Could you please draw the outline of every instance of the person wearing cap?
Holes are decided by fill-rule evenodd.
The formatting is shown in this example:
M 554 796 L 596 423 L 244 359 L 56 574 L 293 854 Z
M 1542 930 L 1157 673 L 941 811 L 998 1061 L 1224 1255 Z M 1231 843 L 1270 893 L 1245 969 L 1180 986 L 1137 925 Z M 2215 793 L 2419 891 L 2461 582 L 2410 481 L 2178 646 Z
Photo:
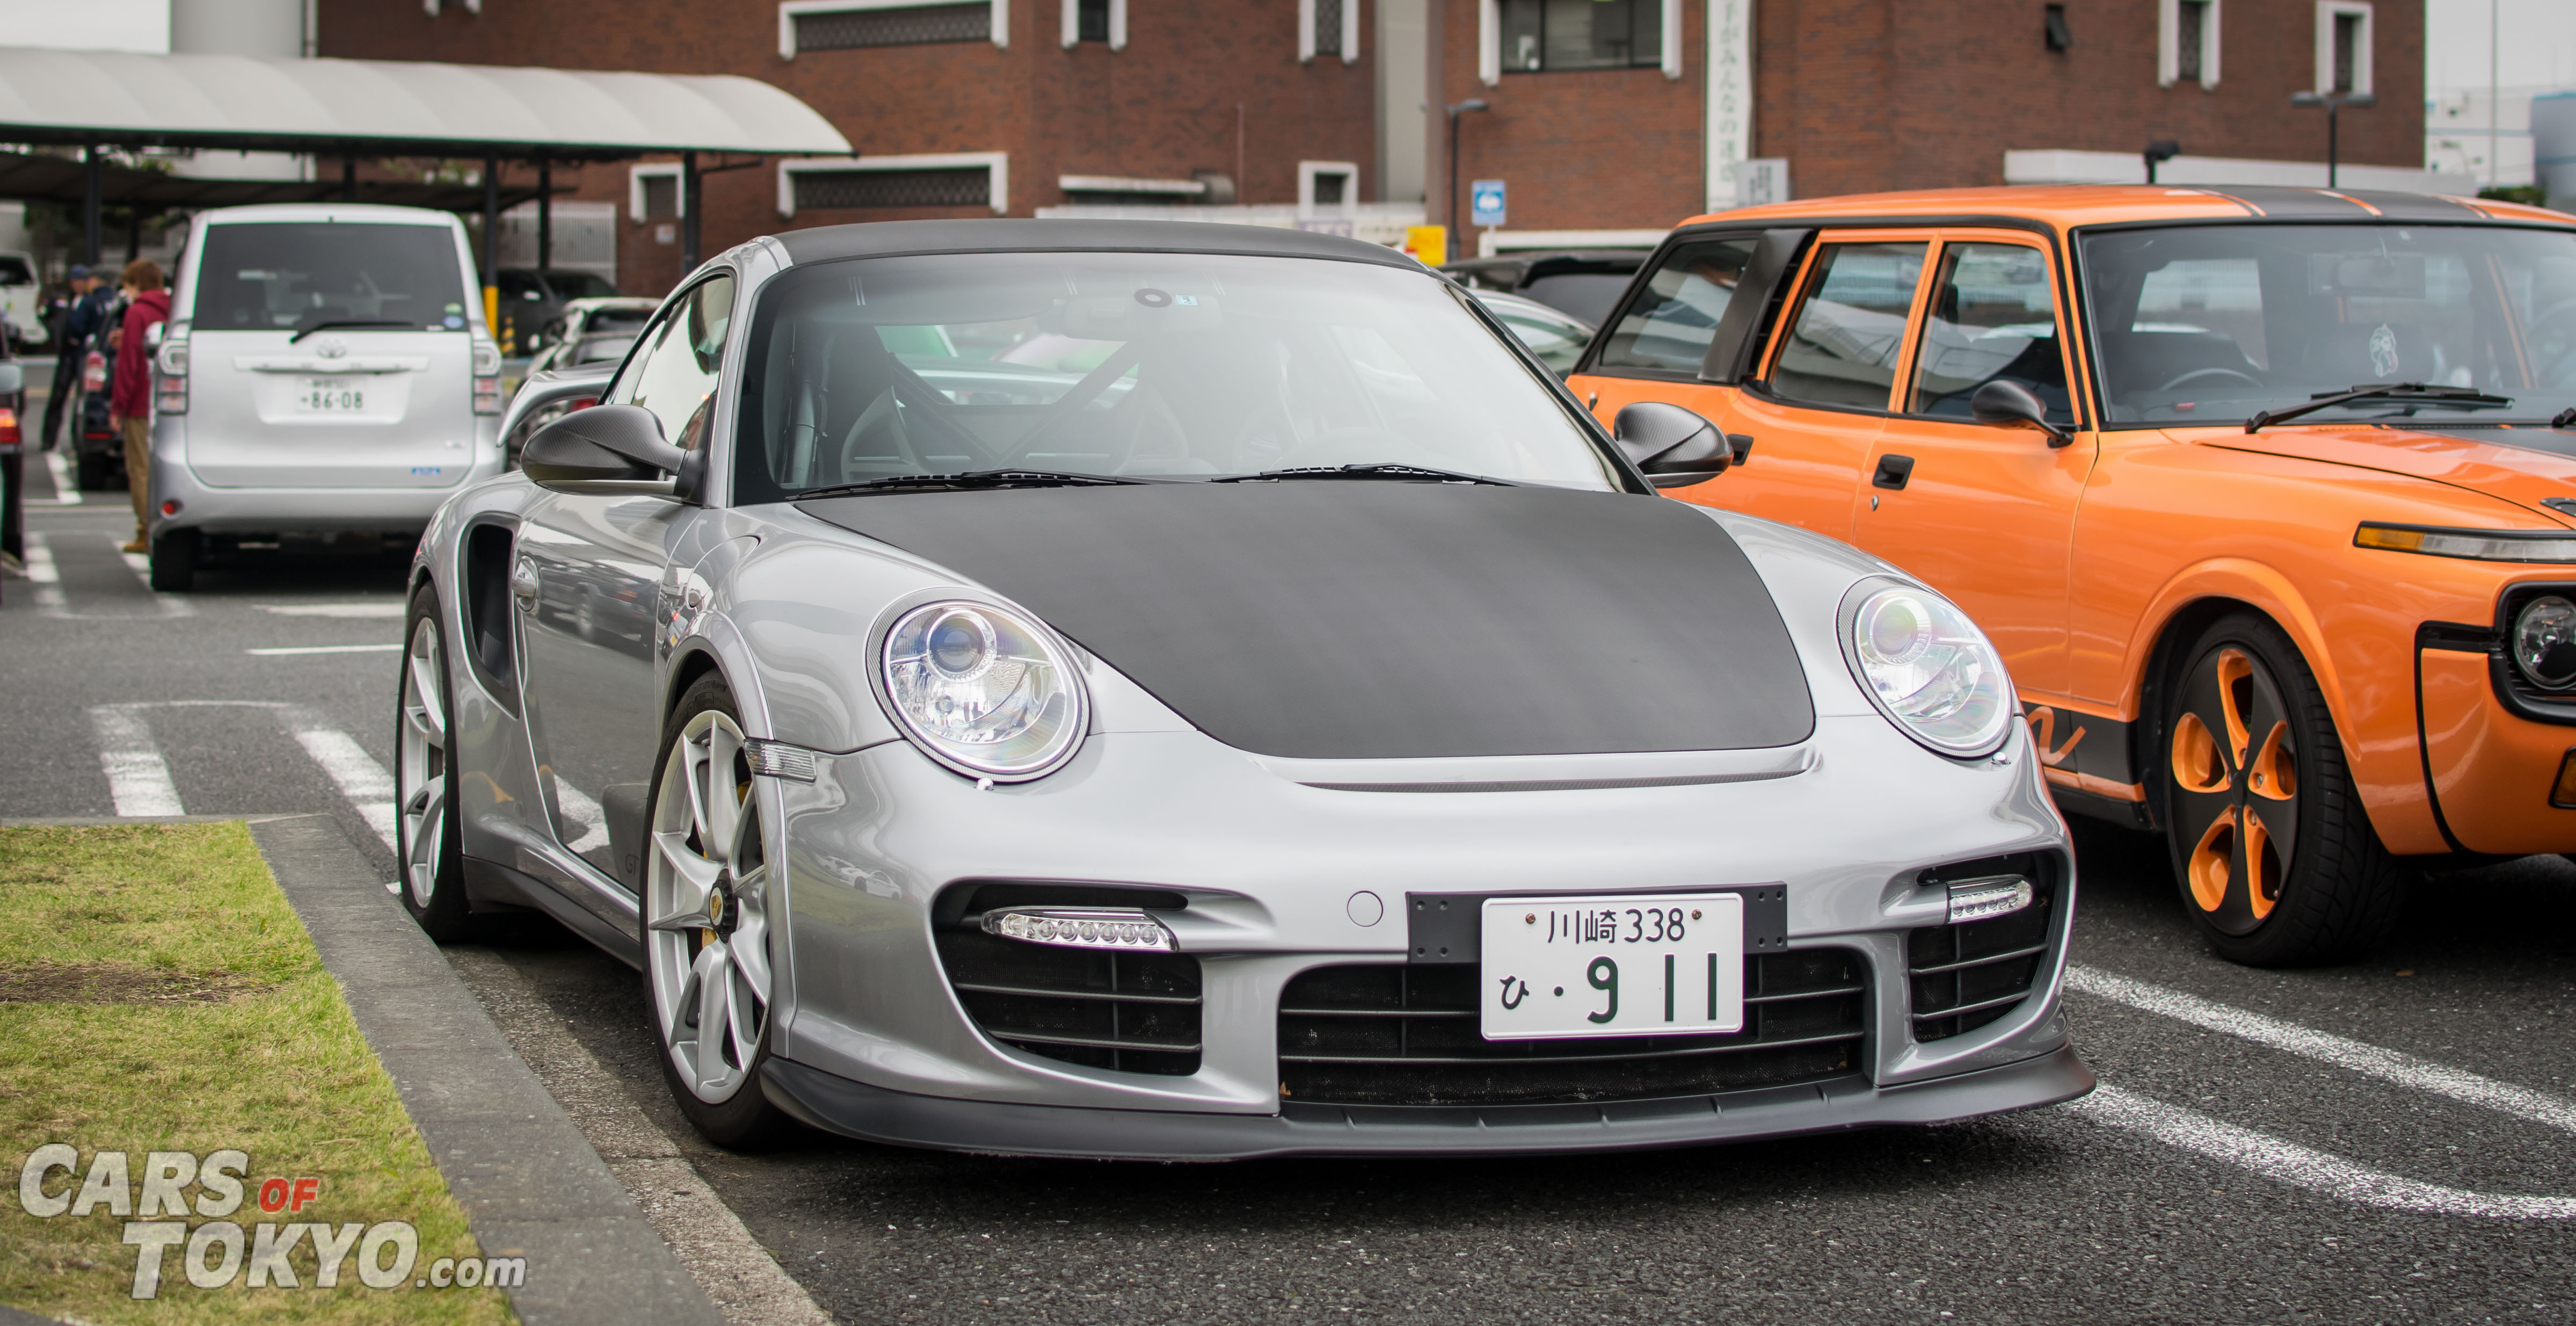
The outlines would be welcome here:
M 148 330 L 168 320 L 170 301 L 159 266 L 150 259 L 137 259 L 127 264 L 121 276 L 121 292 L 127 304 L 121 326 L 112 331 L 117 351 L 110 398 L 111 425 L 121 430 L 130 494 L 136 521 L 135 539 L 123 548 L 128 553 L 149 553 L 148 532 L 152 355 Z
M 112 298 L 102 289 L 103 281 L 85 265 L 71 266 L 67 284 L 70 296 L 54 331 L 55 361 L 39 445 L 42 450 L 53 450 L 60 433 L 61 423 L 75 397 L 81 366 L 92 337 L 99 329 Z

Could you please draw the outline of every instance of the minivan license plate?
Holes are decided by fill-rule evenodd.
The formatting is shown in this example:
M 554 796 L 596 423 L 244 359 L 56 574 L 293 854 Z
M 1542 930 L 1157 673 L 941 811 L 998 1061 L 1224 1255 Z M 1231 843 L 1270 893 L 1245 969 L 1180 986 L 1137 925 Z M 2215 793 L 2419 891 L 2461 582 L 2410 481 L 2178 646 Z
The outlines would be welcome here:
M 343 379 L 325 378 L 305 379 L 294 401 L 298 413 L 315 414 L 361 413 L 365 408 L 365 392 L 363 384 Z
M 1744 907 L 1741 893 L 1492 898 L 1481 904 L 1480 1030 L 1487 1040 L 1726 1033 L 1743 1029 Z

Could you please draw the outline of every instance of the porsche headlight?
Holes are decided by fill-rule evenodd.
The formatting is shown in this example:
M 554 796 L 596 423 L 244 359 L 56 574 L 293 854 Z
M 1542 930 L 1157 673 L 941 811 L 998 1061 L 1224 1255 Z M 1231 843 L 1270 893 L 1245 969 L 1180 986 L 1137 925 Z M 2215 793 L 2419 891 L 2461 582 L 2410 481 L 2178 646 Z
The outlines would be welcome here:
M 1046 632 L 1014 613 L 977 601 L 940 601 L 909 609 L 887 630 L 882 644 L 881 673 L 888 708 L 924 752 L 959 772 L 1004 781 L 1026 780 L 1048 774 L 1068 759 L 1086 727 L 1085 697 L 1069 660 Z
M 1881 582 L 1859 586 L 1845 602 L 1842 642 L 1850 668 L 1882 712 L 1917 741 L 1938 753 L 1959 757 L 1984 756 L 1999 747 L 2015 716 L 2011 687 L 2000 657 L 1976 626 L 1952 603 L 1924 589 Z

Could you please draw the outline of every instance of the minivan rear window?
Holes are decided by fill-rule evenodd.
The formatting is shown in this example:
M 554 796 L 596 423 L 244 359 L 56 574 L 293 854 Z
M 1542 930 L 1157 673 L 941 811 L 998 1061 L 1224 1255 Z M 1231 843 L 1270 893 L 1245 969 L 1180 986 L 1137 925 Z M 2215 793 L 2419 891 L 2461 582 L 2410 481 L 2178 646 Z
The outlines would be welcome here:
M 462 330 L 467 324 L 467 292 L 452 230 L 443 226 L 372 223 L 222 223 L 208 228 L 191 317 L 197 329 L 310 329 L 327 322 L 363 331 L 365 324 L 433 330 Z
M 35 275 L 24 259 L 14 255 L 0 255 L 0 285 L 27 285 L 36 283 Z

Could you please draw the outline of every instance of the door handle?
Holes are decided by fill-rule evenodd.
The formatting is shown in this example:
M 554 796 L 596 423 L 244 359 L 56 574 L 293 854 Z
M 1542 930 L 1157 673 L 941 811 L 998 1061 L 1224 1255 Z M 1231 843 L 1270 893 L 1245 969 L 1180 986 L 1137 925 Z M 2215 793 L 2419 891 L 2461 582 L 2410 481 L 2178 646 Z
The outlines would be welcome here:
M 522 560 L 515 566 L 510 578 L 511 591 L 521 611 L 531 612 L 535 609 L 540 589 L 540 582 L 533 562 Z
M 1915 463 L 1914 457 L 1885 453 L 1879 457 L 1876 471 L 1872 479 L 1873 486 L 1884 489 L 1901 490 L 1906 486 Z

